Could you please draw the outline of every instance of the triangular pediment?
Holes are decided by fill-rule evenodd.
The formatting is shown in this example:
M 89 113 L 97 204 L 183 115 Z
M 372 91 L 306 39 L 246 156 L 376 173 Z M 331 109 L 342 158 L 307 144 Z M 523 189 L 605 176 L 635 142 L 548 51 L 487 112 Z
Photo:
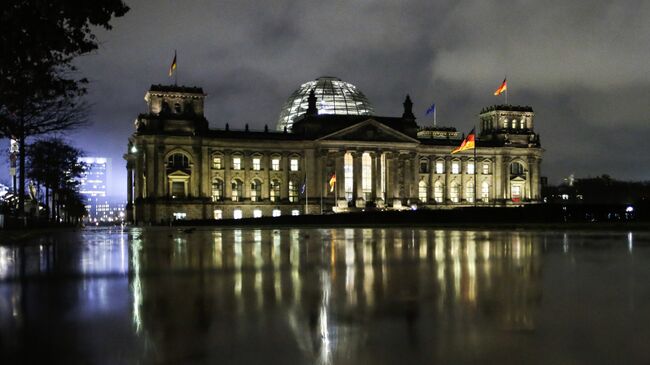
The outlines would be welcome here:
M 179 178 L 188 178 L 191 176 L 185 172 L 181 170 L 176 170 L 168 174 L 168 177 Z
M 320 141 L 360 141 L 385 142 L 419 143 L 416 139 L 412 138 L 373 119 L 368 119 L 359 123 L 358 123 L 325 136 L 318 139 Z

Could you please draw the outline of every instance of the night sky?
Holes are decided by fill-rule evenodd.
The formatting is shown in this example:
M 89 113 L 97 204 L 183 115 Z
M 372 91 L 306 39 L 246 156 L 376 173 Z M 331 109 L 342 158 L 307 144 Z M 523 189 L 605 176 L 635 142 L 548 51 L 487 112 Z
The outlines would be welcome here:
M 439 125 L 450 125 L 465 133 L 476 123 L 480 108 L 505 101 L 492 94 L 507 74 L 510 104 L 531 105 L 536 113 L 535 125 L 545 151 L 542 173 L 554 184 L 573 172 L 578 177 L 609 174 L 618 179 L 650 180 L 650 122 L 650 1 L 630 1 L 618 2 L 570 0 L 552 1 L 373 1 L 369 0 L 343 1 L 126 1 L 132 10 L 113 22 L 114 30 L 96 32 L 102 44 L 96 53 L 77 59 L 81 75 L 91 79 L 88 101 L 92 104 L 91 126 L 67 137 L 90 156 L 112 157 L 111 195 L 125 195 L 126 173 L 122 157 L 137 114 L 147 110 L 143 97 L 151 84 L 174 82 L 166 75 L 176 48 L 178 52 L 178 84 L 202 87 L 207 94 L 206 115 L 212 127 L 243 128 L 246 122 L 253 129 L 274 128 L 283 102 L 301 83 L 323 76 L 336 76 L 359 87 L 372 102 L 378 115 L 399 116 L 402 112 L 402 101 L 410 93 L 419 125 L 431 125 L 431 119 L 423 116 L 429 104 L 437 103 Z M 0 182 L 8 182 L 7 167 L 1 167 Z M 6 139 L 0 147 L 9 148 Z

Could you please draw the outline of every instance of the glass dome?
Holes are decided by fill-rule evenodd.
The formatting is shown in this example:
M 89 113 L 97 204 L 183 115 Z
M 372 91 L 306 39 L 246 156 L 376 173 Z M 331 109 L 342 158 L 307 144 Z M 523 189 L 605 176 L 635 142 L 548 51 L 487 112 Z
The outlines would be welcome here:
M 283 131 L 285 127 L 290 131 L 295 120 L 297 118 L 305 113 L 308 107 L 308 100 L 309 92 L 314 89 L 317 100 L 318 114 L 368 115 L 373 113 L 373 108 L 363 93 L 355 86 L 349 83 L 342 81 L 338 78 L 334 77 L 321 77 L 317 79 L 303 84 L 295 91 L 291 95 L 283 106 L 278 120 L 276 130 Z

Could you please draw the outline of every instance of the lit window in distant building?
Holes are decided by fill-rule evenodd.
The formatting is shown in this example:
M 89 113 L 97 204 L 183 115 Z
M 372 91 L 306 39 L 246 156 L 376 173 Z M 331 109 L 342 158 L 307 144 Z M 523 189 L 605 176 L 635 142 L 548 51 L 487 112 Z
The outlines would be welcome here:
M 233 218 L 236 219 L 241 219 L 243 216 L 242 210 L 240 209 L 235 209 L 233 212 Z
M 239 180 L 233 180 L 232 183 L 232 189 L 231 200 L 234 201 L 239 201 L 241 198 L 243 194 L 242 189 L 243 183 Z
M 262 210 L 260 209 L 254 209 L 253 212 L 253 218 L 261 218 L 262 216 Z
M 277 217 L 281 216 L 281 210 L 277 209 L 273 209 L 272 214 L 273 217 Z
M 452 174 L 459 174 L 460 172 L 460 162 L 458 161 L 452 161 Z
M 231 167 L 235 170 L 241 170 L 242 168 L 241 162 L 241 158 L 239 157 L 233 157 L 233 167 Z
M 223 181 L 219 179 L 215 179 L 212 184 L 212 201 L 218 201 L 222 200 L 223 196 Z
M 427 202 L 427 186 L 426 182 L 422 181 L 420 181 L 418 185 L 418 197 L 420 201 L 424 203 Z
M 436 203 L 441 203 L 443 202 L 443 198 L 444 190 L 443 185 L 440 181 L 436 181 L 434 184 L 434 199 Z
M 293 157 L 290 161 L 290 171 L 299 171 L 299 160 L 294 158 Z
M 483 201 L 487 203 L 489 200 L 489 183 L 487 182 L 483 182 L 481 186 L 481 197 Z
M 298 216 L 300 215 L 300 211 L 296 209 L 297 210 L 292 210 L 291 213 L 292 216 Z
M 467 165 L 467 174 L 474 174 L 475 170 L 474 166 L 475 168 L 474 162 L 468 162 Z
M 280 198 L 280 182 L 276 180 L 272 180 L 271 183 L 270 196 L 270 200 L 274 202 L 278 201 Z
M 261 196 L 261 182 L 257 180 L 253 180 L 251 183 L 251 191 L 250 193 L 251 201 L 259 201 L 259 200 Z
M 439 174 L 443 174 L 444 172 L 444 161 L 436 161 L 436 173 Z
M 174 212 L 173 214 L 174 220 L 182 220 L 186 219 L 187 214 L 183 212 Z
M 257 171 L 261 170 L 261 159 L 257 157 L 255 159 L 254 157 L 252 161 L 253 169 L 253 170 Z
M 490 164 L 486 162 L 482 164 L 482 174 L 487 175 L 490 173 Z
M 457 203 L 458 203 L 460 198 L 459 195 L 460 191 L 460 187 L 458 183 L 452 183 L 450 191 L 450 195 L 449 197 L 452 202 Z
M 473 204 L 475 197 L 475 191 L 473 182 L 469 181 L 466 186 L 465 197 L 468 202 L 472 202 Z
M 222 158 L 220 157 L 213 157 L 213 169 L 222 169 Z
M 218 209 L 214 210 L 214 219 L 217 220 L 223 219 L 223 214 L 222 210 Z
M 289 187 L 288 185 L 289 191 L 289 201 L 292 202 L 296 202 L 298 201 L 298 197 L 297 184 L 292 181 L 289 181 Z
M 271 170 L 274 171 L 279 171 L 280 169 L 280 159 L 278 158 L 273 158 L 271 162 Z

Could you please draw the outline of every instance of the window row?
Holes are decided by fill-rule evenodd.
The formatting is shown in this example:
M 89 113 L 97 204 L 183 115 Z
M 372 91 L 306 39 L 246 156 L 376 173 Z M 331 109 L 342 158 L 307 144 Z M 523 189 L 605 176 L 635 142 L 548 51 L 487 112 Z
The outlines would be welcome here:
M 419 173 L 430 173 L 429 161 L 425 159 L 420 159 Z M 439 174 L 445 174 L 445 161 L 435 161 L 435 168 L 434 173 Z M 461 161 L 451 161 L 451 174 L 461 174 Z M 480 164 L 481 168 L 480 173 L 484 175 L 487 175 L 491 173 L 491 162 L 482 162 Z M 475 174 L 475 166 L 474 162 L 467 162 L 465 166 L 466 166 L 465 171 L 466 174 Z
M 481 189 L 478 196 L 475 196 L 474 186 L 474 182 L 470 182 L 465 185 L 464 197 L 465 201 L 472 203 L 474 202 L 475 197 L 484 202 L 488 202 L 490 194 L 490 184 L 484 181 L 481 185 Z M 448 195 L 449 200 L 454 203 L 459 203 L 461 199 L 461 184 L 457 183 L 452 183 L 449 190 Z M 445 185 L 438 181 L 434 183 L 433 200 L 437 203 L 444 203 L 445 195 L 444 186 Z M 429 192 L 427 183 L 421 180 L 418 185 L 418 198 L 421 202 L 425 203 L 429 201 Z
M 233 179 L 231 182 L 231 193 L 229 197 L 225 197 L 224 186 L 223 180 L 219 179 L 214 179 L 212 185 L 212 201 L 222 201 L 227 198 L 232 201 L 241 201 L 244 197 L 244 183 L 238 179 Z M 288 198 L 289 202 L 299 202 L 299 194 L 304 194 L 305 184 L 301 184 L 290 180 L 288 183 Z M 258 180 L 253 180 L 250 184 L 250 191 L 249 195 L 250 201 L 262 201 L 262 183 Z M 281 200 L 281 182 L 277 180 L 271 180 L 269 188 L 269 200 L 273 202 Z
M 234 219 L 240 219 L 244 218 L 244 215 L 242 209 L 235 209 L 231 218 Z M 213 212 L 213 216 L 215 220 L 224 219 L 223 210 L 219 209 L 215 209 Z M 252 218 L 259 218 L 263 217 L 263 213 L 261 209 L 254 209 L 252 212 Z M 273 209 L 271 216 L 274 217 L 278 217 L 282 215 L 280 209 Z M 291 215 L 296 216 L 300 215 L 300 210 L 296 209 L 291 210 Z
M 243 158 L 239 156 L 233 156 L 231 162 L 231 168 L 234 170 L 242 170 L 246 168 L 243 162 Z M 225 168 L 224 165 L 224 158 L 220 156 L 214 156 L 212 160 L 212 168 L 220 170 Z M 251 160 L 251 170 L 258 171 L 263 169 L 261 157 L 253 157 Z M 300 158 L 289 158 L 289 171 L 300 171 Z M 280 167 L 281 157 L 272 157 L 270 160 L 270 171 L 280 171 Z

